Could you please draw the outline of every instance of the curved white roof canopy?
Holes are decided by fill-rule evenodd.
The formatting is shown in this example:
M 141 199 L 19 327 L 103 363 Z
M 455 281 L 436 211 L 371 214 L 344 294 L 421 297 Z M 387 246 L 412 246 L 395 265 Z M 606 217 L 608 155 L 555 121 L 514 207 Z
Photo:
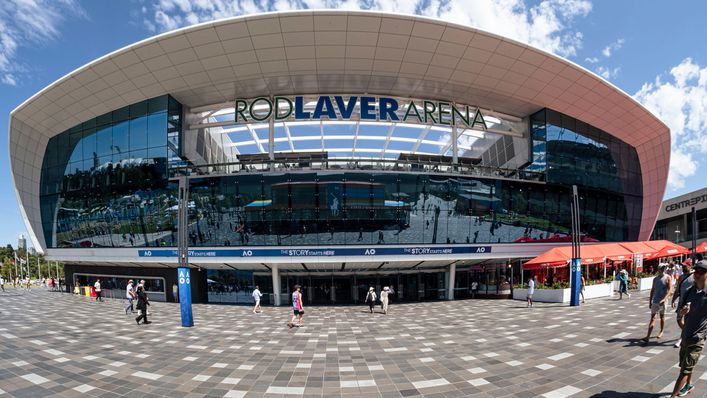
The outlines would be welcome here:
M 11 167 L 20 208 L 35 247 L 44 249 L 39 204 L 39 185 L 42 160 L 49 138 L 86 120 L 138 101 L 169 93 L 188 108 L 231 101 L 238 97 L 248 97 L 295 94 L 362 93 L 444 100 L 476 105 L 512 116 L 524 117 L 545 107 L 559 111 L 597 127 L 636 147 L 641 164 L 643 191 L 643 217 L 639 239 L 647 239 L 652 230 L 665 189 L 670 155 L 670 135 L 668 127 L 624 92 L 594 74 L 566 60 L 521 43 L 473 28 L 417 16 L 358 11 L 300 11 L 244 16 L 197 25 L 153 37 L 113 52 L 66 75 L 32 97 L 11 112 L 9 141 Z

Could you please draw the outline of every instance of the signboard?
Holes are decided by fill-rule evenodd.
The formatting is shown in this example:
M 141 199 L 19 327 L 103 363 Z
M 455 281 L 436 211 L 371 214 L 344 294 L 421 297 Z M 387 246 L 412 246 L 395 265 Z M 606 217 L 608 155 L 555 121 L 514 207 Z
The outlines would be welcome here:
M 183 327 L 189 327 L 193 326 L 193 321 L 191 292 L 190 269 L 185 267 L 181 267 L 177 269 L 178 273 L 178 284 L 180 307 L 181 319 Z
M 251 99 L 235 99 L 235 124 L 244 123 L 292 120 L 298 121 L 327 120 L 349 120 L 402 122 L 450 126 L 457 125 L 463 128 L 474 128 L 487 129 L 487 124 L 479 108 L 466 105 L 457 105 L 451 102 L 427 100 L 404 100 L 386 96 L 320 95 L 313 101 L 306 101 L 305 96 L 288 96 L 262 97 Z
M 694 197 L 676 203 L 665 205 L 665 212 L 671 212 L 679 209 L 691 207 L 696 205 L 699 203 L 707 203 L 707 194 L 702 195 Z
M 636 272 L 642 272 L 643 270 L 643 255 L 641 254 L 636 254 L 634 257 L 634 264 L 636 268 Z
M 492 252 L 492 246 L 466 246 L 462 247 L 422 247 L 400 248 L 373 247 L 365 248 L 305 248 L 283 249 L 239 249 L 189 250 L 188 254 L 189 258 L 210 257 L 308 257 L 331 256 L 378 256 L 401 255 L 407 256 L 436 255 L 471 254 L 487 254 Z M 138 257 L 178 257 L 177 249 L 159 249 L 151 250 L 138 250 Z

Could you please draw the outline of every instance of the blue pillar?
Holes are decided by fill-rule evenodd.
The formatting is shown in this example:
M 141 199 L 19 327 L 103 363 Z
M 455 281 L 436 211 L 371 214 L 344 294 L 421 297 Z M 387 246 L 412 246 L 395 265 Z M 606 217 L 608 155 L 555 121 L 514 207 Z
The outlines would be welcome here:
M 571 285 L 570 306 L 580 306 L 581 275 L 581 258 L 573 258 L 571 264 L 571 270 L 570 281 Z
M 183 327 L 191 327 L 195 324 L 193 322 L 191 292 L 190 277 L 190 269 L 187 267 L 180 267 L 178 270 L 178 282 L 180 305 L 181 319 Z

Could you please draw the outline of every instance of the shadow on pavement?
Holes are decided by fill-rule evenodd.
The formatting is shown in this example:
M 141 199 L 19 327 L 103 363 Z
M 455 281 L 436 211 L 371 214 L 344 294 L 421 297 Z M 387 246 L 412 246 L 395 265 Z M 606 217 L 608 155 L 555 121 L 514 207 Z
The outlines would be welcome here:
M 646 347 L 672 347 L 677 340 L 678 339 L 670 339 L 652 340 L 647 343 L 640 338 L 612 338 L 605 341 L 608 343 L 626 343 L 623 347 L 633 347 L 637 346 Z
M 658 398 L 666 395 L 664 394 L 647 393 L 633 392 L 623 392 L 609 391 L 606 391 L 590 396 L 590 398 Z

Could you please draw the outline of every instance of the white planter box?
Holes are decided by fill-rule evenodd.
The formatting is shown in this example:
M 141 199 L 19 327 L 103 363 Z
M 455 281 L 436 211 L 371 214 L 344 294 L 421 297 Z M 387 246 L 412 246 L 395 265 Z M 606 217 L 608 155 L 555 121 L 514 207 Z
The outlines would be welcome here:
M 564 289 L 536 289 L 533 295 L 533 301 L 541 302 L 562 303 L 568 303 L 570 300 L 570 288 Z M 612 283 L 604 283 L 606 284 L 589 285 L 585 287 L 585 299 L 604 297 L 608 297 L 612 296 Z M 514 289 L 513 294 L 513 299 L 520 300 L 526 300 L 527 294 L 527 289 Z
M 655 277 L 649 277 L 647 278 L 640 278 L 638 282 L 638 290 L 640 291 L 647 290 L 651 290 L 654 278 Z
M 569 302 L 570 296 L 570 289 L 569 288 L 565 289 L 535 289 L 533 296 L 533 301 L 542 302 L 547 302 L 558 303 Z M 527 294 L 527 289 L 513 289 L 513 298 L 519 300 L 526 300 Z

